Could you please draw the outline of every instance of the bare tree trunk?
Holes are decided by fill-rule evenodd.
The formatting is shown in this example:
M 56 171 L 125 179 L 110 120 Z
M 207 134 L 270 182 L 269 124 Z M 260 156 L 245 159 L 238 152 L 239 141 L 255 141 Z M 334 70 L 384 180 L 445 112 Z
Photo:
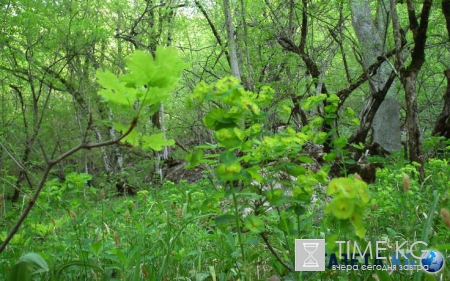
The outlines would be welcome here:
M 166 145 L 161 152 L 159 151 L 154 150 L 155 162 L 155 173 L 159 178 L 161 181 L 164 177 L 162 163 L 163 160 L 165 160 L 169 159 L 169 149 Z M 164 138 L 166 139 L 166 132 L 164 114 L 164 108 L 163 104 L 161 104 L 159 109 L 152 117 L 152 122 L 154 126 L 164 134 Z
M 245 80 L 246 88 L 251 91 L 255 90 L 254 89 L 253 74 L 253 70 L 252 63 L 248 41 L 248 31 L 246 18 L 245 11 L 246 6 L 246 1 L 240 0 L 240 9 L 239 13 L 241 21 L 242 27 L 242 32 L 239 32 L 239 36 L 240 46 L 239 48 L 243 54 L 244 58 L 243 60 L 243 64 L 246 68 L 246 74 L 244 80 Z
M 401 148 L 401 138 L 398 108 L 396 108 L 396 100 L 393 98 L 384 101 L 386 96 L 393 96 L 390 90 L 393 82 L 391 78 L 392 72 L 386 58 L 377 70 L 377 73 L 368 78 L 371 94 L 366 101 L 360 113 L 360 126 L 350 139 L 355 142 L 364 142 L 371 127 L 373 131 L 373 142 L 378 144 L 385 149 L 389 151 L 394 151 Z M 361 62 L 365 72 L 369 75 L 369 67 L 377 62 L 377 58 L 385 58 L 386 48 L 385 44 L 390 10 L 387 1 L 382 1 L 379 5 L 376 18 L 373 21 L 369 0 L 350 0 L 352 12 L 352 24 L 361 46 L 361 50 L 363 58 Z M 376 114 L 381 111 L 384 114 Z
M 241 76 L 238 58 L 237 53 L 235 37 L 235 30 L 234 25 L 232 19 L 232 14 L 230 4 L 230 0 L 224 0 L 223 2 L 224 8 L 225 22 L 227 30 L 228 46 L 229 51 L 230 55 L 230 60 L 231 74 L 235 77 L 240 80 Z
M 109 158 L 105 147 L 102 147 L 100 148 L 102 157 L 104 164 L 105 170 L 107 174 L 111 174 L 112 170 L 110 160 Z M 99 129 L 98 128 L 94 128 L 95 134 L 96 134 L 96 138 L 98 142 L 103 142 L 102 137 L 102 136 Z

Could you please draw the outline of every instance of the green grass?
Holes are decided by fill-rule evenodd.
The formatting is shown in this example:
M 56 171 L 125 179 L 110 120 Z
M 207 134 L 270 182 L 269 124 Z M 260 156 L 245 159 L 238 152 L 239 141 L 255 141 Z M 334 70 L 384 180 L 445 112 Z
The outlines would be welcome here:
M 99 189 L 80 186 L 66 189 L 63 193 L 49 184 L 43 192 L 36 206 L 6 250 L 0 257 L 0 280 L 7 280 L 20 266 L 20 258 L 27 253 L 37 253 L 25 257 L 25 266 L 32 266 L 34 272 L 33 279 L 16 279 L 24 280 L 266 280 L 273 275 L 281 276 L 286 280 L 375 280 L 376 276 L 381 280 L 440 280 L 436 276 L 414 272 L 368 272 L 358 271 L 349 273 L 332 271 L 303 273 L 289 271 L 280 261 L 293 268 L 294 256 L 293 246 L 295 238 L 315 238 L 337 235 L 339 239 L 354 239 L 352 231 L 348 231 L 339 221 L 326 217 L 313 207 L 301 212 L 282 208 L 259 216 L 265 223 L 264 237 L 247 229 L 243 221 L 239 221 L 240 231 L 237 231 L 235 217 L 229 218 L 222 216 L 226 208 L 233 215 L 233 199 L 222 190 L 217 189 L 207 182 L 190 185 L 185 182 L 177 184 L 167 182 L 162 187 L 143 190 L 133 197 L 107 196 L 109 189 L 105 188 L 106 196 Z M 439 213 L 440 208 L 448 207 L 450 174 L 446 162 L 442 160 L 431 160 L 427 167 L 429 177 L 423 185 L 417 181 L 414 169 L 408 166 L 397 167 L 391 166 L 378 171 L 377 182 L 370 186 L 371 194 L 370 208 L 366 212 L 364 222 L 367 231 L 366 240 L 411 241 L 422 240 L 428 242 L 430 248 L 438 249 L 448 261 L 450 246 L 450 229 L 443 223 Z M 4 238 L 21 210 L 19 205 L 17 209 L 10 209 L 4 214 L 1 222 L 0 241 Z M 408 193 L 404 191 L 403 179 L 405 173 L 410 176 Z M 442 272 L 444 281 L 450 275 L 450 266 L 446 266 Z M 323 208 L 324 194 L 319 194 L 319 203 L 315 208 Z

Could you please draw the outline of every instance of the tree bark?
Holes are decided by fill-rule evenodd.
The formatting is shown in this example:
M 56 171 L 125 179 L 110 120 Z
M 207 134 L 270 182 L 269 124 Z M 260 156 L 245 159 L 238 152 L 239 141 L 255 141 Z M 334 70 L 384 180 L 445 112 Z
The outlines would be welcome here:
M 234 25 L 232 20 L 232 16 L 230 4 L 230 0 L 224 0 L 223 3 L 224 7 L 225 23 L 227 30 L 228 46 L 230 57 L 230 62 L 231 72 L 232 76 L 233 76 L 240 80 L 241 76 L 238 58 L 237 53 L 235 37 L 235 30 Z
M 446 91 L 443 97 L 444 103 L 443 108 L 436 122 L 435 126 L 433 130 L 433 136 L 442 136 L 448 139 L 450 138 L 450 67 L 444 71 L 444 75 L 446 79 L 447 83 Z M 442 11 L 445 18 L 446 24 L 447 33 L 449 37 L 450 42 L 450 0 L 442 0 Z
M 405 61 L 401 53 L 401 49 L 397 49 L 401 44 L 400 27 L 396 9 L 396 0 L 391 0 L 391 7 L 393 19 L 394 36 L 396 48 L 396 65 L 399 70 L 400 80 L 404 88 L 406 105 L 406 122 L 408 133 L 409 161 L 420 163 L 419 171 L 422 181 L 425 176 L 423 164 L 424 164 L 423 151 L 417 107 L 417 101 L 418 95 L 416 87 L 417 76 L 425 60 L 425 48 L 427 37 L 428 21 L 433 0 L 424 0 L 419 24 L 416 14 L 413 0 L 407 0 L 408 17 L 411 30 L 413 34 L 414 46 L 411 55 L 411 62 L 407 67 L 403 66 Z
M 438 118 L 437 119 L 432 135 L 435 136 L 442 136 L 448 139 L 450 139 L 450 68 L 444 71 L 445 78 L 446 76 L 447 84 L 446 91 L 443 98 L 444 102 L 443 108 Z
M 394 82 L 393 75 L 387 60 L 386 55 L 385 37 L 389 18 L 389 6 L 385 3 L 381 3 L 378 8 L 375 20 L 373 20 L 369 0 L 350 0 L 352 12 L 352 24 L 361 46 L 361 51 L 363 58 L 362 65 L 368 76 L 370 66 L 377 62 L 378 58 L 382 58 L 381 63 L 376 73 L 368 78 L 371 93 L 365 103 L 360 113 L 360 125 L 350 139 L 350 143 L 355 143 L 364 142 L 371 128 L 373 131 L 373 141 L 378 143 L 380 146 L 389 151 L 394 151 L 401 148 L 401 142 L 399 120 L 398 112 L 392 111 L 390 116 L 386 116 L 382 114 L 375 114 L 379 111 L 385 111 L 393 105 L 383 102 L 387 95 L 392 96 L 394 94 L 389 94 L 391 87 Z M 387 135 L 385 132 L 386 126 L 380 124 L 386 124 L 387 121 L 390 125 Z

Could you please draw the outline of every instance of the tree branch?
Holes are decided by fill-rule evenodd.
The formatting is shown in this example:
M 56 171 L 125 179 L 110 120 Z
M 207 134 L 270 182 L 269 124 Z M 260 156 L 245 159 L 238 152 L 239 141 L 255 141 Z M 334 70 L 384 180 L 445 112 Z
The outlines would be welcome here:
M 44 186 L 46 182 L 48 176 L 53 167 L 58 163 L 68 157 L 80 150 L 85 149 L 89 149 L 96 148 L 104 146 L 108 146 L 119 143 L 121 140 L 131 133 L 136 126 L 138 122 L 138 118 L 136 115 L 133 119 L 128 130 L 119 137 L 113 140 L 95 144 L 82 143 L 61 155 L 57 158 L 53 160 L 48 160 L 44 172 L 40 181 L 33 195 L 29 200 L 28 204 L 24 210 L 22 214 L 8 235 L 0 246 L 0 254 L 5 249 L 24 221 L 30 212 L 38 198 L 40 193 Z
M 294 270 L 283 261 L 275 250 L 271 245 L 267 237 L 264 233 L 260 233 L 260 235 L 268 248 L 273 255 L 274 255 L 278 262 L 280 262 L 281 265 L 290 271 Z

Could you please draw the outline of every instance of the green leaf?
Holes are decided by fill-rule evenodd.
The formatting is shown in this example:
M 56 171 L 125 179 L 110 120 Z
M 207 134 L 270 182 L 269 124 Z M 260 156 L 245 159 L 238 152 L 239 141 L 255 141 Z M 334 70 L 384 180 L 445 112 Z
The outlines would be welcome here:
M 170 47 L 166 48 L 158 47 L 155 53 L 155 61 L 150 54 L 140 51 L 135 51 L 131 56 L 127 63 L 127 66 L 130 71 L 130 73 L 122 77 L 122 81 L 126 82 L 128 86 L 138 88 L 145 87 L 155 90 L 148 98 L 152 101 L 150 103 L 156 102 L 157 93 L 164 95 L 175 87 L 183 69 L 187 66 L 179 57 L 176 49 Z
M 350 117 L 354 117 L 355 113 L 353 109 L 350 107 L 346 107 L 345 112 L 345 116 Z
M 116 90 L 125 89 L 124 85 L 119 81 L 118 77 L 109 71 L 107 70 L 103 71 L 101 70 L 97 70 L 96 75 L 98 82 L 103 88 L 112 90 Z
M 172 139 L 167 140 L 164 133 L 157 133 L 159 134 L 154 134 L 150 136 L 142 136 L 142 149 L 146 150 L 147 149 L 151 149 L 159 151 L 165 146 L 171 146 L 175 144 L 175 141 Z
M 253 180 L 255 180 L 260 183 L 263 182 L 264 178 L 257 172 L 262 169 L 261 168 L 261 167 L 257 165 L 255 165 L 251 167 L 246 169 L 246 172 L 250 175 Z
M 12 269 L 10 277 L 10 281 L 27 281 L 32 280 L 32 276 L 34 273 L 45 272 L 49 271 L 48 265 L 44 259 L 38 254 L 34 253 L 28 253 L 20 257 L 15 263 Z
M 332 152 L 328 153 L 323 156 L 323 159 L 327 162 L 331 162 L 335 160 L 337 156 L 337 154 Z
M 305 163 L 314 163 L 314 160 L 311 158 L 307 156 L 299 156 L 298 159 L 300 162 Z
M 346 164 L 351 165 L 356 164 L 356 161 L 350 158 L 349 159 L 345 159 L 344 162 Z
M 93 252 L 95 256 L 98 257 L 100 252 L 103 247 L 103 241 L 100 241 L 96 243 L 92 243 L 89 245 L 89 249 L 90 247 L 92 254 Z
M 98 70 L 96 74 L 99 83 L 104 89 L 99 91 L 98 94 L 105 100 L 112 104 L 117 105 L 128 107 L 131 107 L 134 103 L 136 99 L 136 90 L 131 88 L 127 88 L 124 83 L 121 83 L 117 77 L 112 73 L 108 71 L 104 71 Z
M 329 184 L 325 192 L 329 195 L 333 195 L 337 197 L 352 198 L 350 199 L 355 198 L 358 192 L 359 188 L 359 182 L 363 183 L 363 182 L 355 179 L 347 178 L 334 178 Z
M 291 114 L 291 110 L 292 110 L 289 106 L 285 105 L 282 105 L 282 108 L 281 113 L 285 115 L 289 115 Z
M 186 165 L 186 168 L 194 168 L 203 160 L 204 156 L 204 154 L 203 150 L 199 149 L 197 149 L 186 157 L 186 159 L 189 163 L 190 164 Z
M 236 134 L 234 130 L 231 128 L 225 128 L 217 131 L 216 132 L 216 137 L 219 143 L 227 148 L 233 148 L 239 146 L 242 142 Z
M 139 146 L 139 134 L 135 131 L 137 130 L 132 130 L 127 136 L 121 140 L 121 143 L 127 143 L 133 146 Z M 125 125 L 118 123 L 113 123 L 114 126 L 116 130 L 117 131 L 123 134 L 124 133 L 129 129 L 129 125 Z
M 84 268 L 89 268 L 93 270 L 95 270 L 101 273 L 103 270 L 102 268 L 95 264 L 86 262 L 86 260 L 73 260 L 59 266 L 58 268 L 55 268 L 55 280 L 63 280 L 61 277 L 62 274 L 64 270 L 70 267 L 75 266 L 81 267 Z M 111 256 L 114 257 L 116 256 Z
M 306 208 L 304 206 L 300 205 L 296 205 L 294 211 L 297 216 L 300 216 L 306 213 Z
M 345 198 L 333 198 L 327 207 L 328 209 L 336 218 L 341 219 L 346 219 L 350 218 L 353 213 L 355 205 L 353 202 Z
M 214 212 L 217 208 L 217 206 L 218 200 L 215 198 L 209 198 L 205 200 L 204 201 L 201 206 L 201 212 L 204 213 Z
M 179 57 L 177 49 L 173 47 L 164 47 L 158 46 L 155 52 L 155 60 L 157 67 L 157 72 L 155 76 L 154 81 L 152 81 L 155 85 L 159 84 L 165 87 L 169 87 L 174 88 L 181 75 L 182 71 L 190 65 L 186 63 Z
M 148 106 L 161 103 L 162 102 L 170 98 L 170 94 L 168 92 L 156 87 L 150 87 L 143 96 L 141 106 Z M 159 107 L 156 108 L 159 109 Z
M 322 144 L 326 141 L 327 137 L 327 133 L 323 132 L 320 132 L 313 135 L 313 142 L 317 144 Z
M 238 138 L 242 141 L 243 141 L 246 135 L 244 131 L 236 127 L 232 129 L 234 130 L 234 132 Z
M 226 225 L 231 224 L 235 222 L 235 216 L 232 215 L 227 213 L 227 214 L 222 215 L 215 218 L 215 224 L 219 226 L 220 225 Z
M 204 118 L 204 122 L 207 127 L 215 131 L 225 128 L 229 128 L 236 127 L 241 114 L 235 113 L 228 113 L 224 110 L 220 108 L 215 108 L 217 109 L 212 109 Z
M 275 206 L 279 206 L 280 203 L 284 197 L 284 191 L 280 189 L 274 189 L 267 192 L 266 196 L 271 205 Z
M 217 173 L 217 176 L 222 179 L 227 181 L 231 181 L 238 180 L 241 176 L 242 169 L 241 165 L 237 162 L 233 163 L 227 164 L 222 164 L 218 165 L 216 169 Z
M 140 88 L 145 86 L 149 87 L 152 79 L 155 75 L 156 69 L 152 56 L 148 53 L 138 50 L 133 53 L 128 60 L 126 64 L 130 72 L 122 77 L 122 81 L 126 82 L 128 87 Z
M 261 219 L 254 215 L 250 214 L 244 220 L 245 227 L 254 233 L 262 233 L 265 229 L 264 223 Z
M 219 156 L 220 163 L 226 164 L 230 164 L 235 162 L 237 161 L 237 157 L 235 155 L 232 151 L 226 151 Z
M 295 177 L 297 177 L 301 175 L 305 175 L 307 171 L 308 170 L 304 167 L 300 165 L 288 163 L 286 166 L 287 172 L 289 174 Z
M 294 221 L 283 218 L 282 218 L 278 224 L 277 223 L 277 228 L 285 233 L 290 233 L 288 234 L 292 235 L 296 232 L 295 227 Z
M 333 140 L 334 147 L 340 149 L 344 148 L 347 144 L 347 139 L 345 138 L 337 138 Z
M 308 97 L 302 105 L 303 105 L 303 109 L 308 110 L 309 110 L 313 107 L 318 105 L 324 101 L 327 97 L 326 94 L 319 94 L 314 96 Z

